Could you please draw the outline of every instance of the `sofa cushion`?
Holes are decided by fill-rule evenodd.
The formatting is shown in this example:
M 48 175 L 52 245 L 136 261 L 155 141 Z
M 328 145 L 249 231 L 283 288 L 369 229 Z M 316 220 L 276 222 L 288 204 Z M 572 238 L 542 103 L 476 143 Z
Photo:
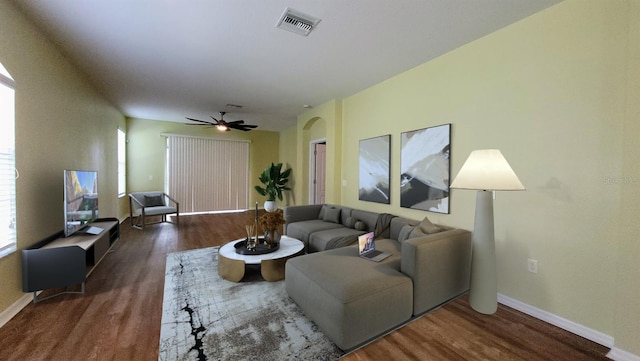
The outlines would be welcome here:
M 327 245 L 334 239 L 343 239 L 346 237 L 353 237 L 353 241 L 357 243 L 357 236 L 364 234 L 364 231 L 360 231 L 355 229 L 344 227 L 330 229 L 318 231 L 311 234 L 310 233 L 308 245 L 309 243 L 308 251 L 309 253 L 319 251 L 323 251 L 327 249 Z
M 145 207 L 144 211 L 146 216 L 162 215 L 167 214 L 173 213 L 177 213 L 177 209 L 176 207 L 164 206 L 156 206 L 154 207 Z
M 410 232 L 406 240 L 424 236 L 428 235 L 418 226 L 415 226 Z
M 286 289 L 289 295 L 338 347 L 346 350 L 356 346 L 408 320 L 412 312 L 412 280 L 393 268 L 383 266 L 385 260 L 378 263 L 359 258 L 357 254 L 357 247 L 351 246 L 314 254 L 292 258 L 286 263 L 285 279 Z
M 408 239 L 409 239 L 410 233 L 412 232 L 415 227 L 408 224 L 405 224 L 401 229 L 398 237 L 398 241 L 402 242 Z
M 314 219 L 312 220 L 303 221 L 291 223 L 287 224 L 287 235 L 294 238 L 298 239 L 308 246 L 309 242 L 309 236 L 314 232 L 338 228 L 346 228 L 342 225 L 330 222 L 325 222 L 319 219 Z
M 318 216 L 319 217 L 317 218 L 322 220 L 324 217 L 324 213 L 325 215 L 326 209 L 330 208 L 326 205 L 322 205 L 321 210 L 320 208 L 320 212 Z
M 328 222 L 336 223 L 340 224 L 340 217 L 341 209 L 339 208 L 326 208 L 323 217 L 323 221 Z
M 144 195 L 144 206 L 147 207 L 165 206 L 165 204 L 164 199 L 162 195 L 155 195 L 151 196 L 147 195 Z
M 358 220 L 356 218 L 352 217 L 347 217 L 346 221 L 344 224 L 346 227 L 351 228 L 355 228 L 355 224 Z
M 365 227 L 364 230 L 371 231 L 375 231 L 375 226 L 379 216 L 379 213 L 372 212 L 355 209 L 351 210 L 351 216 L 364 223 Z
M 287 223 L 291 223 L 308 220 L 315 219 L 323 219 L 319 215 L 322 205 L 300 205 L 296 206 L 291 206 L 283 207 L 283 216 L 286 222 Z
M 426 217 L 420 222 L 421 223 L 417 226 L 426 234 L 431 234 L 440 232 L 444 229 L 435 225 Z
M 365 223 L 361 221 L 356 221 L 354 225 L 354 229 L 358 231 L 365 231 L 366 229 L 366 225 Z
M 394 217 L 391 221 L 389 238 L 396 240 L 400 240 L 400 232 L 402 228 L 406 225 L 414 226 L 415 227 L 419 222 L 415 220 L 399 217 Z

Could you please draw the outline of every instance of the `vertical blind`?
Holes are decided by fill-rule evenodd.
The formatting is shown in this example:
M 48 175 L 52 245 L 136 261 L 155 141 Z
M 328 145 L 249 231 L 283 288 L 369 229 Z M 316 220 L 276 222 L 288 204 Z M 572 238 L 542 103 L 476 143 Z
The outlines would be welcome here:
M 249 142 L 173 135 L 166 135 L 168 140 L 167 161 L 166 192 L 179 202 L 181 212 L 200 212 L 248 209 L 249 183 Z

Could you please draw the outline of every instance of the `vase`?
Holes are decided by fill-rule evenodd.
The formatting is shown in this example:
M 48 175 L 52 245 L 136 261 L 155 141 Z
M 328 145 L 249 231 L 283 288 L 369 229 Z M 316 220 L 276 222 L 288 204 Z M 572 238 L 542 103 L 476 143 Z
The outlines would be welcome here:
M 277 204 L 275 201 L 265 201 L 264 206 L 265 211 L 269 212 L 273 212 L 277 210 L 278 209 Z
M 265 230 L 264 240 L 265 244 L 269 247 L 274 247 L 278 245 L 281 238 L 281 237 L 280 233 L 278 229 L 271 229 L 269 230 Z

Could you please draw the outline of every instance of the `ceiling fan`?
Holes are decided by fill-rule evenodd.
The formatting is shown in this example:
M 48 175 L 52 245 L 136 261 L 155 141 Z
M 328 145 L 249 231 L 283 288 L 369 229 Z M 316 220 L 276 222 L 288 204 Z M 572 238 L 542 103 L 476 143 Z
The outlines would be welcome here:
M 238 120 L 234 121 L 226 122 L 223 118 L 226 112 L 220 112 L 220 118 L 219 120 L 210 115 L 213 121 L 207 121 L 195 119 L 187 117 L 185 118 L 187 119 L 198 123 L 199 124 L 187 123 L 189 125 L 203 125 L 216 127 L 217 130 L 222 131 L 230 131 L 231 129 L 235 129 L 245 131 L 249 131 L 258 127 L 257 125 L 253 125 L 245 124 L 243 120 Z

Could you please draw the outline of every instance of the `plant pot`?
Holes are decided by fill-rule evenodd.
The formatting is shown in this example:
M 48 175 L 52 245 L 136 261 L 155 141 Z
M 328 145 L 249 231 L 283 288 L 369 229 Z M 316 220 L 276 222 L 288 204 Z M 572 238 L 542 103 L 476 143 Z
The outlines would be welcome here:
M 264 206 L 265 211 L 269 212 L 273 212 L 277 210 L 278 209 L 277 204 L 275 201 L 265 201 Z

